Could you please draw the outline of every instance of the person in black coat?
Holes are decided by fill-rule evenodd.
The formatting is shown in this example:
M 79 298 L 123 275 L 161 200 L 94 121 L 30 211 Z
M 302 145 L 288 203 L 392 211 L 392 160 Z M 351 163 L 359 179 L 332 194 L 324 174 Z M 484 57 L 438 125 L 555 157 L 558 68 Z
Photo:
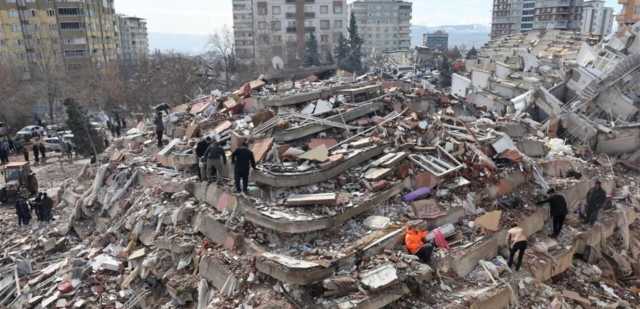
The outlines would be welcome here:
M 41 201 L 42 221 L 49 222 L 53 219 L 52 212 L 53 204 L 53 200 L 46 194 L 48 193 L 41 193 Z
M 249 150 L 246 142 L 242 142 L 244 143 L 232 153 L 232 157 L 231 159 L 234 166 L 235 185 L 237 193 L 241 192 L 247 193 L 248 189 L 248 181 L 250 170 L 251 168 L 255 169 L 256 165 L 253 152 Z
M 567 203 L 563 195 L 558 193 L 556 193 L 554 189 L 549 189 L 548 192 L 549 195 L 548 198 L 537 203 L 537 204 L 541 204 L 548 203 L 550 207 L 550 213 L 552 218 L 553 226 L 553 232 L 550 236 L 554 238 L 558 237 L 561 231 L 566 217 L 568 213 Z
M 199 172 L 200 180 L 202 181 L 207 180 L 206 169 L 206 161 L 204 158 L 205 153 L 211 142 L 211 137 L 207 137 L 200 140 L 197 144 L 195 149 L 196 163 L 196 168 Z
M 163 140 L 162 142 L 164 131 L 164 124 L 162 114 L 160 111 L 158 111 L 154 120 L 156 134 L 158 146 L 160 149 L 163 145 Z
M 22 196 L 18 196 L 15 206 L 16 210 L 16 213 L 18 217 L 18 222 L 19 226 L 26 225 L 28 225 L 31 218 L 31 215 L 29 207 L 27 202 Z
M 594 187 L 591 188 L 587 194 L 586 201 L 585 213 L 584 218 L 585 223 L 592 225 L 597 221 L 598 214 L 600 210 L 604 205 L 607 198 L 606 193 L 602 187 L 600 180 L 595 180 Z

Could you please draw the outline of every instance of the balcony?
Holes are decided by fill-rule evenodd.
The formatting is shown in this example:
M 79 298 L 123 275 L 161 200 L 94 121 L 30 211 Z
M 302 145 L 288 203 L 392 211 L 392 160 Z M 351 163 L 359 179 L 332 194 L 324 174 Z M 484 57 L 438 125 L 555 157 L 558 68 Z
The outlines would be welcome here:
M 285 3 L 290 4 L 294 4 L 298 1 L 296 0 L 286 0 Z M 305 0 L 304 3 L 307 4 L 311 4 L 315 3 L 315 0 Z
M 307 19 L 314 19 L 315 17 L 315 13 L 313 12 L 305 12 L 304 14 L 304 18 Z M 286 18 L 289 19 L 296 19 L 297 17 L 297 13 L 293 13 L 290 12 L 286 13 Z
M 287 33 L 296 33 L 297 31 L 297 27 L 287 27 L 286 30 Z M 311 32 L 315 32 L 316 31 L 316 27 L 305 27 L 304 29 L 307 33 Z

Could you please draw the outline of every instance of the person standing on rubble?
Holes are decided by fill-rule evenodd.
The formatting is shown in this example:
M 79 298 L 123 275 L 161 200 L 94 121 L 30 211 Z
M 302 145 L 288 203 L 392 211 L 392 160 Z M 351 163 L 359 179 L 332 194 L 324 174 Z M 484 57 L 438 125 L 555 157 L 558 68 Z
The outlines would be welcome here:
M 155 118 L 154 123 L 155 125 L 158 148 L 161 148 L 163 145 L 162 138 L 163 140 L 164 129 L 164 125 L 161 111 L 158 111 Z
M 515 254 L 518 253 L 518 256 L 516 264 L 516 271 L 519 271 L 522 263 L 524 253 L 527 248 L 528 241 L 527 240 L 527 236 L 522 228 L 516 225 L 514 225 L 507 233 L 507 243 L 510 247 L 510 253 L 508 262 L 508 266 L 511 268 L 513 264 Z
M 16 210 L 16 213 L 18 217 L 18 222 L 19 226 L 26 225 L 28 225 L 31 218 L 31 216 L 28 204 L 22 193 L 18 195 L 15 206 Z
M 592 225 L 597 221 L 598 214 L 600 210 L 603 206 L 607 198 L 606 193 L 602 187 L 601 181 L 598 179 L 596 179 L 594 185 L 587 194 L 585 212 L 583 218 L 585 223 Z
M 248 144 L 244 141 L 241 146 L 235 150 L 232 154 L 232 163 L 234 166 L 234 176 L 236 192 L 240 193 L 241 192 L 248 193 L 248 183 L 250 168 L 256 169 L 256 165 L 254 155 L 252 151 L 248 148 Z M 242 182 L 242 188 L 241 185 L 241 180 Z
M 41 209 L 42 221 L 49 222 L 52 220 L 52 216 L 53 200 L 48 196 L 46 192 L 42 192 L 40 196 L 41 200 Z
M 406 228 L 404 240 L 406 249 L 412 254 L 417 256 L 423 263 L 429 263 L 434 250 L 434 246 L 430 241 L 425 244 L 428 233 L 426 230 L 421 230 L 415 225 L 411 224 Z
M 199 172 L 199 176 L 201 181 L 209 180 L 206 173 L 206 160 L 204 156 L 212 140 L 209 136 L 200 140 L 197 144 L 195 150 L 196 162 L 196 166 Z
M 40 152 L 39 154 L 40 149 L 37 141 L 32 144 L 32 149 L 36 165 L 37 164 L 39 164 L 40 160 Z
M 221 184 L 223 179 L 223 175 L 224 167 L 227 164 L 226 155 L 223 149 L 218 142 L 211 142 L 205 152 L 204 156 L 206 159 L 206 170 L 207 180 L 210 184 L 213 180 L 213 175 L 215 172 L 215 179 L 217 184 Z
M 553 226 L 553 231 L 551 235 L 552 238 L 557 238 L 561 231 L 566 217 L 568 213 L 567 204 L 565 199 L 563 195 L 559 193 L 556 193 L 554 189 L 549 189 L 547 193 L 549 194 L 548 198 L 544 200 L 537 203 L 539 205 L 546 203 L 550 204 L 550 214 L 552 218 Z

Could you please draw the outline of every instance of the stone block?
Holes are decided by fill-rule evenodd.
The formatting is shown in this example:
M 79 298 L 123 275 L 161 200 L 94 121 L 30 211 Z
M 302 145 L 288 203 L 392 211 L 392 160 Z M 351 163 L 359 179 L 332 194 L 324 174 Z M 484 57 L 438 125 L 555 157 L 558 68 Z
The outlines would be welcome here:
M 205 256 L 200 260 L 199 271 L 200 276 L 208 281 L 224 295 L 231 296 L 235 294 L 239 287 L 239 281 L 231 271 L 217 258 L 213 256 Z

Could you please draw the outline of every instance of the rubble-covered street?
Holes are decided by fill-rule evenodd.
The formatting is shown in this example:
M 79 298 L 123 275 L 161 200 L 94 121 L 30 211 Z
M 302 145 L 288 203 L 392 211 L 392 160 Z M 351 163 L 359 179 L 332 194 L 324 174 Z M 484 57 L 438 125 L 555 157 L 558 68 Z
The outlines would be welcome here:
M 640 23 L 626 32 L 594 46 L 589 38 L 554 30 L 507 36 L 491 41 L 452 76 L 452 88 L 442 89 L 424 78 L 428 72 L 398 70 L 392 63 L 379 74 L 352 76 L 349 72 L 321 69 L 301 80 L 280 82 L 265 75 L 228 94 L 218 92 L 170 108 L 164 116 L 164 147 L 157 148 L 152 118 L 141 122 L 112 143 L 95 165 L 84 159 L 68 163 L 55 160 L 35 168 L 41 187 L 55 200 L 54 222 L 19 227 L 13 206 L 1 207 L 0 308 L 372 308 L 640 308 L 640 191 L 640 128 L 638 116 L 640 105 Z M 228 158 L 246 140 L 258 164 L 251 174 L 248 193 L 234 193 L 232 160 L 227 160 L 223 184 L 200 182 L 194 148 L 204 136 L 221 142 Z M 408 223 L 423 227 L 439 245 L 429 265 L 407 251 L 403 241 Z M 585 224 L 578 214 L 595 179 L 601 180 L 608 199 L 594 225 Z M 560 236 L 553 239 L 549 207 L 539 203 L 551 188 L 565 196 L 569 212 Z M 517 223 L 529 238 L 521 270 L 508 268 L 507 231 Z

